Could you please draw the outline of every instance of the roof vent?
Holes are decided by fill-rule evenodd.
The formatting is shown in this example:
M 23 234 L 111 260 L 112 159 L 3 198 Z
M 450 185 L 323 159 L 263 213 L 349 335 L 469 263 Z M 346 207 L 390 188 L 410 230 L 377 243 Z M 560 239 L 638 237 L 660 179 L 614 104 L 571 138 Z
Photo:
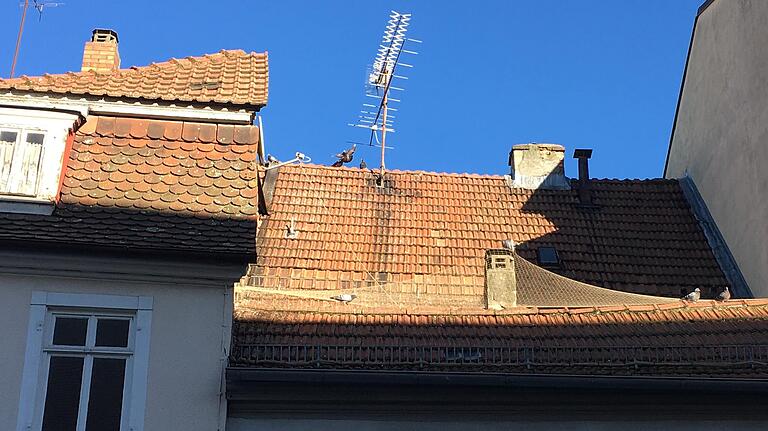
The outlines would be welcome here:
M 94 29 L 90 41 L 86 42 L 84 50 L 81 71 L 86 71 L 109 72 L 120 68 L 120 58 L 118 48 L 118 36 L 115 31 L 107 29 Z
M 528 144 L 513 145 L 509 158 L 510 173 L 514 187 L 530 189 L 543 189 L 566 190 L 570 189 L 570 184 L 564 173 L 564 147 L 556 144 L 532 143 Z

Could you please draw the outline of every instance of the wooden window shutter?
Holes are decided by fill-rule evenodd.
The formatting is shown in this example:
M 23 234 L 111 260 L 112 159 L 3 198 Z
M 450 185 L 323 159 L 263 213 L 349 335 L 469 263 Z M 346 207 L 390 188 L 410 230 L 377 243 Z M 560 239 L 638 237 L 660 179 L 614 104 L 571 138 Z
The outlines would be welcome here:
M 0 131 L 0 193 L 9 193 L 10 179 L 14 149 L 18 138 L 19 133 L 14 131 Z
M 25 195 L 36 196 L 40 166 L 44 137 L 43 133 L 27 133 L 24 142 L 19 143 L 14 154 L 14 164 L 18 164 L 20 170 L 16 189 L 10 192 Z

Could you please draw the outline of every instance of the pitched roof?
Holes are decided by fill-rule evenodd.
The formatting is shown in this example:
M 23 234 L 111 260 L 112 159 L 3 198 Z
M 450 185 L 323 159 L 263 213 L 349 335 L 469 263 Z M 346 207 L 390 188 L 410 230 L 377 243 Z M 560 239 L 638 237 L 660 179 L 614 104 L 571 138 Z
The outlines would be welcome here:
M 768 299 L 731 301 L 724 303 L 705 301 L 694 303 L 675 302 L 667 304 L 625 306 L 540 309 L 535 307 L 495 312 L 490 311 L 458 314 L 437 311 L 432 313 L 369 314 L 314 312 L 291 312 L 243 307 L 236 308 L 230 365 L 235 367 L 322 368 L 376 370 L 454 371 L 535 374 L 693 376 L 697 377 L 768 378 Z
M 268 53 L 246 52 L 242 50 L 223 50 L 218 53 L 171 60 L 150 65 L 106 72 L 89 71 L 31 77 L 24 76 L 11 79 L 0 79 L 0 89 L 63 94 L 101 96 L 120 98 L 243 105 L 253 107 L 266 106 L 268 95 Z
M 701 288 L 704 298 L 714 297 L 727 282 L 676 180 L 593 180 L 592 185 L 596 209 L 580 208 L 576 190 L 533 190 L 512 188 L 504 176 L 390 171 L 384 188 L 376 186 L 376 173 L 359 169 L 306 165 L 281 167 L 275 186 L 272 202 L 257 236 L 258 260 L 251 274 L 260 277 L 260 285 L 307 289 L 352 289 L 386 283 L 390 292 L 481 297 L 484 292 L 484 252 L 500 246 L 502 240 L 513 239 L 521 256 L 534 261 L 539 246 L 555 246 L 562 260 L 560 275 L 589 284 L 628 292 L 679 297 L 681 289 Z M 286 236 L 286 225 L 292 224 L 299 234 L 293 239 Z
M 257 185 L 255 161 L 259 137 L 258 128 L 253 126 L 238 126 L 91 116 L 77 132 L 65 166 L 59 201 L 52 216 L 0 213 L 0 240 L 57 242 L 72 245 L 96 245 L 126 248 L 245 254 L 253 254 L 257 209 Z
M 494 372 L 545 374 L 692 376 L 768 377 L 768 300 L 686 303 L 677 299 L 639 295 L 632 292 L 678 296 L 680 289 L 700 288 L 709 296 L 727 284 L 676 180 L 593 180 L 592 185 L 595 208 L 580 207 L 577 191 L 514 189 L 504 176 L 389 171 L 382 188 L 374 171 L 302 165 L 281 168 L 274 184 L 268 217 L 262 220 L 257 239 L 257 261 L 236 288 L 231 367 Z M 486 250 L 499 248 L 505 238 L 517 242 L 514 258 L 518 306 L 498 311 L 484 309 Z M 558 275 L 531 263 L 539 246 L 555 246 L 563 262 Z M 349 304 L 332 300 L 339 292 L 358 295 Z

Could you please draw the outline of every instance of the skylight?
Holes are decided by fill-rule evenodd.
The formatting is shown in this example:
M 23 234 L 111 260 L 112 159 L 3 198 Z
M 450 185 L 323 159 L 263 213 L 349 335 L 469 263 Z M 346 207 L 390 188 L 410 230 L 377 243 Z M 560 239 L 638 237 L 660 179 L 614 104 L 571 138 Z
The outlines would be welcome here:
M 559 256 L 556 249 L 553 247 L 546 246 L 548 247 L 539 247 L 537 250 L 537 256 L 538 264 L 542 266 L 549 267 L 560 267 L 560 261 Z

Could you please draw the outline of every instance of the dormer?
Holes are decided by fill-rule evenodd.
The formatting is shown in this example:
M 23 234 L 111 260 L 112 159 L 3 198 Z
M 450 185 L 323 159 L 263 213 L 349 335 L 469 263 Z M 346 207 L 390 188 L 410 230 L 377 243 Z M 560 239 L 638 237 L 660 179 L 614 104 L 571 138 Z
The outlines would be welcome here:
M 66 151 L 72 139 L 72 133 L 82 117 L 79 113 L 58 111 L 0 107 L 0 212 L 28 213 L 33 214 L 51 214 L 58 197 Z

